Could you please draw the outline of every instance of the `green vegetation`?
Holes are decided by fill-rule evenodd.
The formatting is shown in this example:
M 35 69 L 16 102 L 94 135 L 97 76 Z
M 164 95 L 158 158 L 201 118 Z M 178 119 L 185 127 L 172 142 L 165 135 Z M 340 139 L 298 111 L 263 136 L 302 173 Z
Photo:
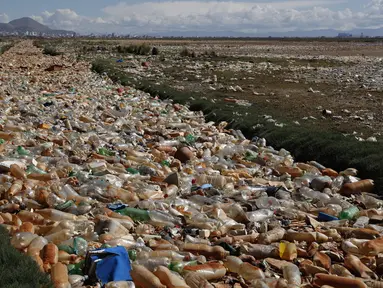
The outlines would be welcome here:
M 59 44 L 63 42 L 59 40 L 51 40 L 51 41 L 39 39 L 40 40 L 35 40 L 34 39 L 33 44 L 35 47 L 43 49 L 43 54 L 53 56 L 58 56 L 63 54 L 63 53 L 58 51 L 56 47 Z
M 56 51 L 58 50 L 54 47 L 50 46 L 45 46 L 43 50 L 43 54 L 53 56 L 58 56 L 63 54 L 62 52 Z
M 180 53 L 180 56 L 184 57 L 188 57 L 195 58 L 196 56 L 195 52 L 193 51 L 188 50 L 186 47 L 182 49 Z
M 144 43 L 139 45 L 120 46 L 120 45 L 116 47 L 117 52 L 123 54 L 127 54 L 127 53 L 131 54 L 140 55 L 147 55 L 151 52 L 152 48 L 148 45 Z
M 12 47 L 13 47 L 13 44 L 7 44 L 3 46 L 0 46 L 0 55 L 4 53 Z
M 332 132 L 319 127 L 313 127 L 309 124 L 298 126 L 289 125 L 281 128 L 267 122 L 262 118 L 263 110 L 253 106 L 246 107 L 222 101 L 225 96 L 216 92 L 206 95 L 194 92 L 180 91 L 166 85 L 155 85 L 147 81 L 136 82 L 131 79 L 129 75 L 119 70 L 108 60 L 95 60 L 92 67 L 95 72 L 102 73 L 106 72 L 111 79 L 124 85 L 132 85 L 154 96 L 158 96 L 163 99 L 171 99 L 180 104 L 187 104 L 194 111 L 202 110 L 205 114 L 208 121 L 228 121 L 232 129 L 240 129 L 249 139 L 255 135 L 265 137 L 270 145 L 277 149 L 284 148 L 290 151 L 298 161 L 307 161 L 314 160 L 339 171 L 351 167 L 358 169 L 360 177 L 374 179 L 377 193 L 383 188 L 383 163 L 379 160 L 383 159 L 383 143 L 359 142 L 352 138 L 346 137 L 339 133 Z M 218 99 L 214 104 L 211 100 L 212 98 Z
M 33 259 L 19 252 L 10 244 L 8 232 L 0 225 L 0 282 L 1 282 L 0 286 L 4 288 L 24 288 L 35 287 L 44 288 L 53 287 L 53 286 L 48 276 L 42 273 Z

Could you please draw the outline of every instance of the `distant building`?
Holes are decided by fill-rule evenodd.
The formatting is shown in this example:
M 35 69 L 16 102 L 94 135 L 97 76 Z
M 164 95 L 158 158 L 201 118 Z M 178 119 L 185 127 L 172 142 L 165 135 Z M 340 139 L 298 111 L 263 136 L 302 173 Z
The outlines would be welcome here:
M 337 37 L 340 38 L 351 38 L 353 35 L 350 33 L 339 33 Z

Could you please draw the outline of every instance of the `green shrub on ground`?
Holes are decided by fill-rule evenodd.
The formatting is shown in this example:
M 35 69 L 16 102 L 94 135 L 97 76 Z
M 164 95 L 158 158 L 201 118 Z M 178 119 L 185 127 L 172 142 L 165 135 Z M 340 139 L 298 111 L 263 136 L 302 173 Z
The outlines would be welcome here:
M 188 57 L 195 58 L 196 56 L 195 52 L 193 51 L 188 50 L 186 47 L 182 49 L 180 53 L 180 56 L 184 57 Z
M 41 272 L 34 260 L 30 257 L 17 251 L 10 243 L 8 232 L 0 224 L 0 287 L 5 288 L 28 288 L 32 287 L 47 288 L 54 288 L 48 276 Z
M 4 53 L 12 47 L 13 47 L 13 44 L 6 44 L 8 45 L 1 46 L 0 49 L 0 55 Z
M 57 50 L 55 47 L 51 46 L 45 46 L 43 50 L 43 54 L 53 56 L 57 56 L 62 55 L 62 53 L 58 51 Z
M 127 54 L 144 55 L 148 55 L 151 51 L 151 47 L 145 43 L 138 45 L 121 46 L 117 46 L 116 49 L 116 51 L 121 54 Z

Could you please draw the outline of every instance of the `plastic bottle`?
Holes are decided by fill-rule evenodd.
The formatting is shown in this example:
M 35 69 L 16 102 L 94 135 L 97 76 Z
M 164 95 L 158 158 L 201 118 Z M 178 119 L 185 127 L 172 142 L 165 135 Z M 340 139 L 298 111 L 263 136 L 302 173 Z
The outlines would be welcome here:
M 189 284 L 190 288 L 202 288 L 200 287 L 207 288 L 214 288 L 214 286 L 209 283 L 204 277 L 195 272 L 188 271 L 188 272 L 184 274 L 184 279 L 188 286 Z
M 110 282 L 105 285 L 105 288 L 135 288 L 135 286 L 134 282 L 128 281 L 112 281 L 114 282 Z
M 9 189 L 6 196 L 11 197 L 15 195 L 20 192 L 23 188 L 23 181 L 21 180 L 15 180 L 12 184 L 12 185 Z
M 279 255 L 281 259 L 291 261 L 297 258 L 297 249 L 295 243 L 281 242 L 279 246 Z
M 250 255 L 256 258 L 257 259 L 262 259 L 270 257 L 271 258 L 278 258 L 279 255 L 278 248 L 271 245 L 253 244 L 249 245 L 242 245 L 240 249 L 241 253 Z
M 136 286 L 141 287 L 163 288 L 167 288 L 166 286 L 162 284 L 158 277 L 157 277 L 151 272 L 146 268 L 144 266 L 140 265 L 133 264 L 132 266 L 133 270 L 130 273 Z
M 184 243 L 181 247 L 181 251 L 185 251 L 198 255 L 202 255 L 206 257 L 211 257 L 218 260 L 224 259 L 230 253 L 220 246 L 211 246 L 204 244 L 202 244 Z
M 31 232 L 19 232 L 14 235 L 11 240 L 11 245 L 18 249 L 23 249 L 29 246 L 32 241 L 36 238 L 38 237 L 38 235 L 30 233 Z
M 46 208 L 48 209 L 42 209 L 34 211 L 39 214 L 45 218 L 53 221 L 70 220 L 76 220 L 77 218 L 78 217 L 72 214 L 68 213 L 67 213 L 54 209 Z
M 55 244 L 51 243 L 49 243 L 44 246 L 44 247 L 41 254 L 42 256 L 43 263 L 45 272 L 46 272 L 50 271 L 51 267 L 58 262 L 58 248 Z
M 255 202 L 258 209 L 269 209 L 273 210 L 281 206 L 278 200 L 274 197 L 263 197 L 255 199 Z
M 40 236 L 33 239 L 28 246 L 27 255 L 31 256 L 38 255 L 39 255 L 40 252 L 48 242 L 44 237 Z
M 313 284 L 318 287 L 323 287 L 321 286 L 327 285 L 331 286 L 335 288 L 351 287 L 360 288 L 367 288 L 367 285 L 362 282 L 361 280 L 344 277 L 340 277 L 335 275 L 331 275 L 319 273 L 314 276 L 316 277 L 315 278 Z
M 317 191 L 323 191 L 324 187 L 325 188 L 331 187 L 332 181 L 332 179 L 328 176 L 320 176 L 313 179 L 310 184 L 312 188 L 313 189 Z
M 184 267 L 191 265 L 197 265 L 198 263 L 198 261 L 197 260 L 193 260 L 191 261 L 183 262 L 179 261 L 175 261 L 170 263 L 168 266 L 169 269 L 178 273 L 182 273 Z
M 127 207 L 117 211 L 117 213 L 128 216 L 135 221 L 137 221 L 146 222 L 150 220 L 149 213 L 147 210 L 143 210 L 129 207 Z
M 154 272 L 154 275 L 158 277 L 160 280 L 162 284 L 166 285 L 167 288 L 190 288 L 185 282 L 183 278 L 175 273 L 174 273 L 168 269 L 169 268 L 163 266 L 159 266 Z
M 160 266 L 164 266 L 168 267 L 171 263 L 171 261 L 169 258 L 163 257 L 156 257 L 158 258 L 143 259 L 139 259 L 134 262 L 135 263 L 139 265 L 141 265 L 145 267 L 149 270 L 153 272 L 156 268 Z
M 291 264 L 283 266 L 282 271 L 283 269 L 283 277 L 287 280 L 288 284 L 299 286 L 302 284 L 300 272 L 299 268 L 295 265 L 294 264 Z
M 56 263 L 52 268 L 51 273 L 51 278 L 55 288 L 70 288 L 71 286 L 69 282 L 69 280 L 67 268 L 64 264 L 60 263 Z
M 259 234 L 258 243 L 263 244 L 270 244 L 274 242 L 278 242 L 283 239 L 284 236 L 286 231 L 282 228 L 276 228 L 264 233 Z
M 250 222 L 260 222 L 267 221 L 265 220 L 272 218 L 274 214 L 273 211 L 272 211 L 268 209 L 260 209 L 258 210 L 245 213 Z
M 184 242 L 187 243 L 202 244 L 209 245 L 211 244 L 209 240 L 204 239 L 200 238 L 196 238 L 189 235 L 186 235 L 185 240 Z
M 349 196 L 356 193 L 365 192 L 370 192 L 373 190 L 374 186 L 374 181 L 370 179 L 367 179 L 359 181 L 352 183 L 347 183 L 343 185 L 339 192 L 340 194 L 345 196 Z
M 216 280 L 222 278 L 226 273 L 226 268 L 222 264 L 216 263 L 206 263 L 208 264 L 194 265 L 184 267 L 184 271 L 186 272 L 188 271 L 195 272 L 200 276 L 204 278 L 209 281 L 214 280 Z
M 16 164 L 12 164 L 10 167 L 10 171 L 11 175 L 19 179 L 24 180 L 27 178 L 26 175 L 25 171 L 19 167 L 20 166 Z
M 365 216 L 362 216 L 358 218 L 353 225 L 353 227 L 358 228 L 363 228 L 367 226 L 369 222 L 370 219 L 369 218 Z
M 226 268 L 227 268 L 229 272 L 239 274 L 240 268 L 240 267 L 243 263 L 243 261 L 239 258 L 235 256 L 227 256 L 225 261 L 224 264 Z
M 285 239 L 291 242 L 296 241 L 305 241 L 309 243 L 316 242 L 321 243 L 326 242 L 328 241 L 328 237 L 322 233 L 318 232 L 297 232 L 289 230 L 290 231 L 287 231 L 285 235 Z
M 39 214 L 25 210 L 21 211 L 17 214 L 17 215 L 20 220 L 24 222 L 30 222 L 34 224 L 39 225 L 43 224 L 45 221 L 44 217 Z
M 264 279 L 265 277 L 264 273 L 263 273 L 262 269 L 259 268 L 250 264 L 250 263 L 245 262 L 241 264 L 239 269 L 238 274 L 246 280 L 249 281 L 259 279 Z
M 349 208 L 344 210 L 339 214 L 339 218 L 342 219 L 346 219 L 351 220 L 357 217 L 359 213 L 359 209 L 355 206 L 353 206 Z
M 159 251 L 143 252 L 139 252 L 137 255 L 137 259 L 144 259 L 159 258 L 157 257 L 163 258 L 165 257 L 173 261 L 183 261 L 185 257 L 185 256 L 182 255 L 174 251 L 168 250 L 157 250 Z
M 73 232 L 71 230 L 67 229 L 64 229 L 60 231 L 52 234 L 46 235 L 43 237 L 50 242 L 52 242 L 55 244 L 59 244 L 69 239 L 73 236 Z

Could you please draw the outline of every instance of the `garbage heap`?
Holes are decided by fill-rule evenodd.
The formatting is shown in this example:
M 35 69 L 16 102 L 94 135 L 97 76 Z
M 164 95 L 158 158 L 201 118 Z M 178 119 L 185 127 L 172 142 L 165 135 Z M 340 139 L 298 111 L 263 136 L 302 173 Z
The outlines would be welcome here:
M 188 111 L 187 107 L 154 98 L 140 91 L 112 84 L 109 80 L 90 73 L 88 63 L 71 63 L 69 58 L 45 56 L 27 40 L 18 44 L 0 57 L 0 115 L 1 187 L 0 224 L 10 232 L 12 245 L 34 259 L 42 271 L 49 273 L 55 287 L 139 287 L 143 288 L 260 287 L 382 287 L 379 281 L 383 271 L 382 202 L 372 191 L 374 181 L 357 179 L 357 171 L 351 168 L 338 172 L 314 162 L 297 163 L 286 149 L 274 150 L 261 138 L 246 139 L 241 132 L 226 128 L 228 123 L 206 123 L 202 113 Z

